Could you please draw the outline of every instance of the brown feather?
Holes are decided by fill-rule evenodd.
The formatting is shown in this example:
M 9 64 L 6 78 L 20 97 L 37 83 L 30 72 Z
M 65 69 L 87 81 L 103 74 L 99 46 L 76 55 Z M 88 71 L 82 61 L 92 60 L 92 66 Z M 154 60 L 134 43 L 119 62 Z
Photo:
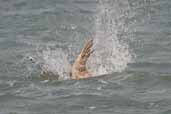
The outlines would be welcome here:
M 71 78 L 74 79 L 76 79 L 87 78 L 91 76 L 91 74 L 87 71 L 86 64 L 87 61 L 92 52 L 91 49 L 93 45 L 93 40 L 91 39 L 92 40 L 88 40 L 85 44 L 85 45 L 82 49 L 80 53 L 76 59 L 72 67 L 72 74 Z

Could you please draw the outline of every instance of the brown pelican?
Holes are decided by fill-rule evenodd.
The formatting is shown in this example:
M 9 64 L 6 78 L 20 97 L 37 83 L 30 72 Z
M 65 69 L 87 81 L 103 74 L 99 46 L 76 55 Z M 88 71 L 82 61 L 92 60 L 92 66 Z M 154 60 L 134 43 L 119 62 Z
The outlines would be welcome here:
M 74 64 L 72 65 L 71 78 L 72 79 L 80 79 L 87 78 L 91 77 L 91 73 L 87 70 L 86 65 L 88 59 L 90 55 L 93 51 L 91 51 L 91 47 L 93 46 L 93 40 L 91 39 L 92 40 L 88 40 L 85 44 L 85 45 L 82 49 L 80 53 L 75 60 Z

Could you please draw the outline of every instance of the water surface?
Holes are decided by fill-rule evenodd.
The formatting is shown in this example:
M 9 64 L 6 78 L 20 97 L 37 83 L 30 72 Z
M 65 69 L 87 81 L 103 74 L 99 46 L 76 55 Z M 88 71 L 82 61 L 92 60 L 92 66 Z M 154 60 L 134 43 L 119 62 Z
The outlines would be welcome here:
M 126 0 L 122 1 L 116 0 L 46 0 L 0 0 L 0 113 L 3 114 L 89 114 L 171 114 L 171 56 L 171 12 L 171 0 Z M 39 75 L 41 71 L 41 65 L 47 66 L 48 70 L 61 75 L 61 79 L 67 78 L 69 64 L 72 64 L 74 59 L 84 43 L 89 37 L 93 37 L 95 45 L 93 48 L 97 51 L 90 57 L 89 64 L 89 69 L 93 71 L 94 75 L 99 77 L 79 81 L 69 80 L 64 80 L 44 81 L 40 79 Z

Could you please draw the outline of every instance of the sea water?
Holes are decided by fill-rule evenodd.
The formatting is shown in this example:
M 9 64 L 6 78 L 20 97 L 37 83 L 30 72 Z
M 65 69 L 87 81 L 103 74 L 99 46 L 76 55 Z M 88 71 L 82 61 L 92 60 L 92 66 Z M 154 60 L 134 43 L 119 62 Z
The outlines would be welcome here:
M 42 1 L 38 0 L 1 0 L 0 3 L 0 113 L 5 114 L 83 114 L 149 114 L 171 114 L 171 91 L 170 87 L 171 75 L 171 53 L 171 40 L 170 36 L 171 28 L 170 22 L 171 18 L 171 4 L 170 0 L 126 0 L 122 1 L 116 0 L 46 0 Z M 87 64 L 88 68 L 93 74 L 93 78 L 77 81 L 73 80 L 69 80 L 69 75 L 71 67 L 80 50 L 88 39 L 93 39 L 93 48 L 94 52 L 90 57 Z M 43 80 L 39 77 L 42 71 L 46 71 L 59 76 L 59 80 Z

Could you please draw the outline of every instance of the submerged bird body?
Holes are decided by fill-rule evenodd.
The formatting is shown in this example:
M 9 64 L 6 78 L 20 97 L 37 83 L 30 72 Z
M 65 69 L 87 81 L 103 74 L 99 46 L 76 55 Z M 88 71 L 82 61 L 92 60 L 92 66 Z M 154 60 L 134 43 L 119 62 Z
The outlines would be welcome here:
M 86 42 L 84 47 L 83 47 L 81 51 L 75 60 L 74 63 L 71 68 L 71 71 L 67 71 L 71 73 L 70 75 L 70 79 L 74 79 L 78 80 L 80 79 L 87 78 L 91 77 L 91 73 L 87 70 L 86 64 L 89 57 L 91 53 L 92 53 L 91 48 L 93 45 L 93 40 L 90 40 Z M 40 75 L 41 79 L 46 80 L 52 80 L 60 78 L 58 77 L 60 76 L 50 71 L 48 71 L 46 65 L 45 67 L 41 66 L 42 70 Z

